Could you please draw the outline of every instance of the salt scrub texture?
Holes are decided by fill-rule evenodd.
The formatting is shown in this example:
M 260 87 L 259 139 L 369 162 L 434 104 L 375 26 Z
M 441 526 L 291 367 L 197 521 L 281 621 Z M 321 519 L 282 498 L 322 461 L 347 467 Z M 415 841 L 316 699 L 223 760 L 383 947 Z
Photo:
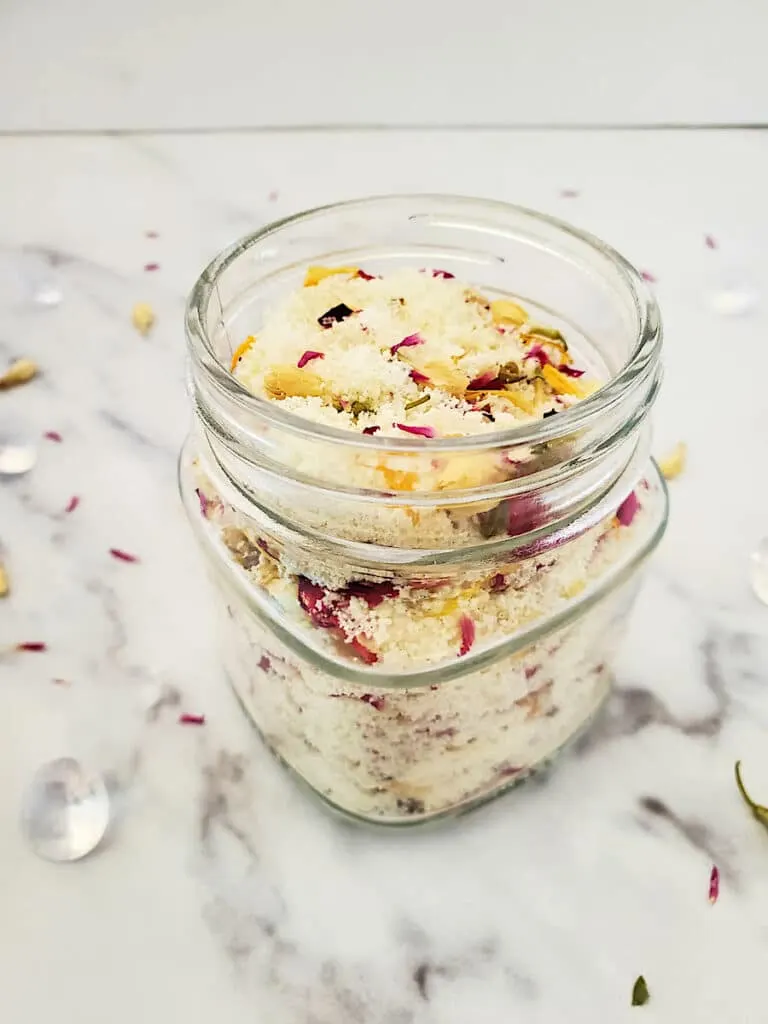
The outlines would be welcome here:
M 377 439 L 371 453 L 349 446 L 335 447 L 332 470 L 337 480 L 375 498 L 346 504 L 337 489 L 292 502 L 274 488 L 263 503 L 293 526 L 288 531 L 234 492 L 211 450 L 201 449 L 189 478 L 209 546 L 227 573 L 215 573 L 221 588 L 226 664 L 237 693 L 269 745 L 326 799 L 349 812 L 381 820 L 428 817 L 477 802 L 518 781 L 549 759 L 591 719 L 610 687 L 609 667 L 636 584 L 606 586 L 648 546 L 657 526 L 661 495 L 657 482 L 645 482 L 595 521 L 518 552 L 507 542 L 548 524 L 547 511 L 533 493 L 461 501 L 462 492 L 506 484 L 554 466 L 568 457 L 567 441 L 522 448 L 443 453 L 431 446 L 433 439 L 492 434 L 561 413 L 600 386 L 580 369 L 558 329 L 532 323 L 527 310 L 511 299 L 488 299 L 445 273 L 409 268 L 380 279 L 351 268 L 310 268 L 304 286 L 288 296 L 233 352 L 231 371 L 254 394 L 308 420 Z M 284 466 L 317 480 L 317 455 L 300 435 L 291 435 L 280 452 Z M 388 561 L 386 550 L 431 547 L 444 547 L 450 556 L 419 568 Z M 339 541 L 361 540 L 380 551 L 364 570 Z M 336 540 L 333 549 L 303 538 L 308 519 Z M 385 437 L 416 439 L 414 451 L 386 451 Z M 450 669 L 450 678 L 408 683 L 413 673 Z M 404 680 L 400 690 L 376 683 L 381 672 Z M 477 547 L 477 557 L 455 561 L 452 549 Z M 248 482 L 262 497 L 271 485 L 266 477 Z M 361 681 L 336 676 L 337 665 L 349 665 Z M 482 555 L 483 543 L 501 540 L 494 555 Z M 295 642 L 286 644 L 272 625 L 288 631 Z M 580 605 L 589 594 L 599 595 L 587 612 Z M 235 599 L 234 579 L 249 597 Z

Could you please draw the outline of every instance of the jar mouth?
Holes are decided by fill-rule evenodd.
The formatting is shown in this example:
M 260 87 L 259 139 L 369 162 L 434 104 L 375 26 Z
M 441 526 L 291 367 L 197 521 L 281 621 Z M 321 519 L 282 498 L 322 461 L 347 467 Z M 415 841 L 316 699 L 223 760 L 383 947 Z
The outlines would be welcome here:
M 576 431 L 627 402 L 627 397 L 655 372 L 662 340 L 660 316 L 657 304 L 637 270 L 614 249 L 596 237 L 550 215 L 500 201 L 439 194 L 380 195 L 321 206 L 272 222 L 234 243 L 213 259 L 194 284 L 185 309 L 185 325 L 193 364 L 203 369 L 210 383 L 238 410 L 269 420 L 299 438 L 353 447 L 370 452 L 472 452 L 555 440 Z M 627 360 L 598 391 L 552 418 L 532 421 L 513 428 L 460 437 L 441 438 L 370 436 L 311 421 L 249 391 L 218 358 L 206 324 L 209 306 L 216 293 L 222 273 L 249 250 L 290 226 L 308 223 L 331 212 L 341 213 L 402 202 L 460 209 L 475 223 L 482 217 L 484 229 L 513 236 L 514 230 L 498 224 L 507 214 L 556 230 L 563 239 L 580 243 L 616 274 L 632 309 L 632 332 L 636 340 Z

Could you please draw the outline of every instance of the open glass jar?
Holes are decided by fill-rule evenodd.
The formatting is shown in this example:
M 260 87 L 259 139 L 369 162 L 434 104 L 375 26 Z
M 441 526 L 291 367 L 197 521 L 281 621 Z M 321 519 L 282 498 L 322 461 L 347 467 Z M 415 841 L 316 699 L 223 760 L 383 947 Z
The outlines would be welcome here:
M 659 387 L 661 330 L 657 307 L 637 273 L 617 253 L 595 239 L 551 218 L 500 203 L 455 197 L 380 197 L 322 208 L 268 226 L 224 251 L 206 269 L 192 291 L 186 314 L 195 423 L 180 460 L 180 492 L 217 589 L 225 667 L 243 706 L 271 750 L 327 803 L 354 818 L 391 825 L 411 824 L 463 811 L 517 784 L 551 759 L 589 723 L 609 692 L 612 662 L 637 585 L 639 569 L 664 534 L 667 493 L 649 454 L 648 413 Z M 560 414 L 510 429 L 463 437 L 376 437 L 311 422 L 247 391 L 229 370 L 233 353 L 278 297 L 299 287 L 308 264 L 359 266 L 376 275 L 407 267 L 441 267 L 490 296 L 514 299 L 560 330 L 604 387 Z M 353 636 L 349 623 L 367 621 L 367 632 Z

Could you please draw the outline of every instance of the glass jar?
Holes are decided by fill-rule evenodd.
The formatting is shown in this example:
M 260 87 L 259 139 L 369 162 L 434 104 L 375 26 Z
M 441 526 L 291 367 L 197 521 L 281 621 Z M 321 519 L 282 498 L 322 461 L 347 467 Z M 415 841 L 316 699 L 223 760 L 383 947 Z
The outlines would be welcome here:
M 552 218 L 504 204 L 455 196 L 379 197 L 317 209 L 267 226 L 218 255 L 195 284 L 186 312 L 195 423 L 180 460 L 180 492 L 216 587 L 225 667 L 242 705 L 270 749 L 327 803 L 355 819 L 403 826 L 463 811 L 505 791 L 547 763 L 589 723 L 609 693 L 612 663 L 644 563 L 665 532 L 667 492 L 649 454 L 648 414 L 660 384 L 661 328 L 657 306 L 634 268 L 603 243 Z M 561 331 L 586 367 L 606 383 L 596 393 L 555 416 L 491 434 L 445 438 L 368 436 L 309 421 L 247 391 L 229 370 L 233 354 L 277 297 L 299 287 L 308 264 L 358 266 L 375 275 L 406 267 L 441 267 L 490 297 L 512 298 Z M 367 633 L 348 635 L 350 608 L 371 623 Z

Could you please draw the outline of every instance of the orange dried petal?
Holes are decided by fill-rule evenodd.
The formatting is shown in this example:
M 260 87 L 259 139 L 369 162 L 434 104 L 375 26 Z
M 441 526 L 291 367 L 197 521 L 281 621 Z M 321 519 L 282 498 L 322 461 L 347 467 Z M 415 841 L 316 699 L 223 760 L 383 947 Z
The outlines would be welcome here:
M 246 353 L 256 340 L 254 336 L 248 336 L 236 349 L 231 360 L 231 371 L 234 372 L 236 365 L 242 356 Z
M 386 466 L 380 465 L 376 467 L 382 474 L 389 489 L 394 490 L 409 491 L 414 489 L 418 480 L 418 474 L 412 471 L 394 469 Z
M 321 281 L 331 276 L 338 275 L 342 275 L 355 276 L 358 272 L 359 268 L 353 267 L 327 267 L 318 265 L 308 267 L 306 273 L 304 281 L 304 287 L 315 286 Z
M 541 368 L 541 374 L 553 390 L 559 394 L 568 394 L 580 398 L 585 398 L 591 391 L 589 383 L 582 383 L 580 379 L 568 377 L 553 366 L 546 365 Z

